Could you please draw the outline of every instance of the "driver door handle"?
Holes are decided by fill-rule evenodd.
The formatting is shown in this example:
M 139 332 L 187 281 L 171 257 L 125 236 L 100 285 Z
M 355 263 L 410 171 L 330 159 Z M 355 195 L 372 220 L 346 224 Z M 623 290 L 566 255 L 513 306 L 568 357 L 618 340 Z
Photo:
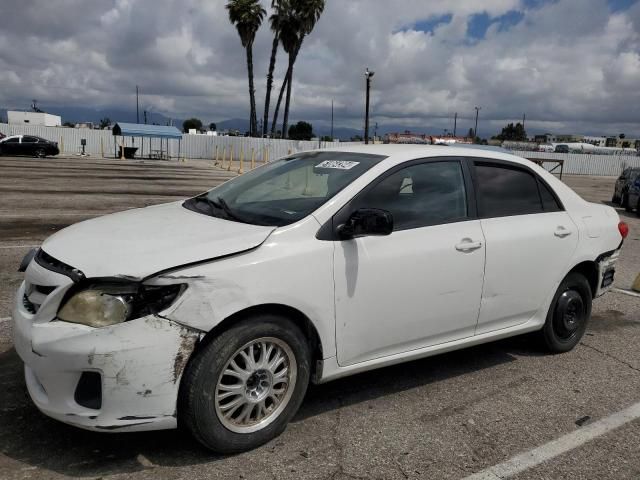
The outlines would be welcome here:
M 477 241 L 475 242 L 470 239 L 466 238 L 459 243 L 455 245 L 455 249 L 462 252 L 470 252 L 478 249 L 482 247 L 482 241 Z

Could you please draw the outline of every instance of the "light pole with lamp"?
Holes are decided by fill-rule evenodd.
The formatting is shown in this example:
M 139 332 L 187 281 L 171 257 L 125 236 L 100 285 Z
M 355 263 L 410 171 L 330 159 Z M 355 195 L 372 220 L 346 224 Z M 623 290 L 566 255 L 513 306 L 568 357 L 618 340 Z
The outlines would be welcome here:
M 364 135 L 365 139 L 365 144 L 369 144 L 369 109 L 370 89 L 371 79 L 374 75 L 375 72 L 370 71 L 367 67 L 365 71 L 366 87 L 366 97 L 365 120 L 365 130 Z

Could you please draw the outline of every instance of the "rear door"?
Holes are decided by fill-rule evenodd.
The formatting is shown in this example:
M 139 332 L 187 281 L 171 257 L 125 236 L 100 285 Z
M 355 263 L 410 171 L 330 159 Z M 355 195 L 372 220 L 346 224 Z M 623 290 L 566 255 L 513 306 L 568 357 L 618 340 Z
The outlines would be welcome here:
M 486 263 L 481 306 L 476 335 L 525 323 L 538 311 L 565 273 L 578 241 L 577 228 L 549 186 L 531 170 L 518 164 L 489 160 L 474 160 L 474 181 L 476 188 L 480 221 L 486 242 Z
M 38 147 L 38 138 L 36 137 L 24 135 L 22 139 L 20 146 L 20 155 L 27 155 L 31 156 L 35 154 L 35 152 Z

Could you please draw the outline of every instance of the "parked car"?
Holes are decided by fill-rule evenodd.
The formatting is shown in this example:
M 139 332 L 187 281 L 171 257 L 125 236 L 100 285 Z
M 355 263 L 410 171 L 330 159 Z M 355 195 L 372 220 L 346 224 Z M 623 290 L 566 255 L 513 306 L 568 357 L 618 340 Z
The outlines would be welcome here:
M 560 145 L 556 145 L 555 149 L 555 153 L 570 153 L 569 146 L 567 145 L 562 144 Z
M 628 196 L 627 201 L 626 207 L 627 211 L 631 211 L 635 208 L 638 216 L 640 216 L 640 174 L 636 175 L 633 183 L 629 187 L 627 195 Z
M 48 156 L 54 156 L 60 154 L 57 142 L 53 142 L 40 137 L 25 135 L 8 136 L 0 140 L 0 155 L 23 156 L 33 156 L 42 158 Z
M 640 168 L 625 168 L 616 181 L 612 198 L 612 203 L 619 204 L 628 211 L 631 211 L 637 205 L 634 203 L 629 201 L 629 191 L 631 184 L 632 186 L 640 174 Z
M 373 145 L 299 153 L 268 164 L 188 200 L 117 213 L 75 224 L 57 233 L 25 257 L 20 268 L 26 275 L 18 290 L 13 311 L 15 347 L 24 362 L 27 388 L 36 406 L 49 417 L 90 430 L 113 432 L 174 428 L 180 420 L 204 446 L 219 452 L 238 452 L 261 445 L 281 433 L 300 407 L 309 382 L 321 383 L 360 372 L 534 331 L 549 352 L 567 352 L 576 346 L 586 330 L 593 300 L 612 286 L 617 258 L 628 229 L 612 207 L 586 202 L 558 179 L 524 158 L 489 150 L 417 145 Z

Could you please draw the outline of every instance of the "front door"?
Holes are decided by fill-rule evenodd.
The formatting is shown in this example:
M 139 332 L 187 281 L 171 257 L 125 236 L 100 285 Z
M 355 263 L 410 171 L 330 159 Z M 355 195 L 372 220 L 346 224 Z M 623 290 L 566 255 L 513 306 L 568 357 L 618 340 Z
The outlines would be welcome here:
M 384 176 L 366 189 L 345 208 L 378 208 L 388 210 L 394 217 L 394 230 L 391 235 L 382 237 L 365 237 L 337 242 L 334 254 L 334 271 L 338 364 L 344 366 L 472 336 L 477 323 L 483 280 L 485 254 L 482 230 L 473 210 L 469 208 L 464 171 L 461 159 L 441 160 L 437 159 L 398 168 Z

